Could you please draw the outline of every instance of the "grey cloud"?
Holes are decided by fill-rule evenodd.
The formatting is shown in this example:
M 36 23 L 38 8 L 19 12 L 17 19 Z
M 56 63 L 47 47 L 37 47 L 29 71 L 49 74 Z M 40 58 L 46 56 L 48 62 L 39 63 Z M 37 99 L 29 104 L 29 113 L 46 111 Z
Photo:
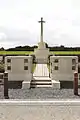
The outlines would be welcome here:
M 0 32 L 5 33 L 7 35 L 7 39 L 1 41 L 0 39 L 0 42 L 6 43 L 6 42 L 10 43 L 9 42 L 12 44 L 15 44 L 15 46 L 24 45 L 35 45 L 33 44 L 37 45 L 37 44 L 40 40 L 40 36 L 34 33 L 30 33 L 29 31 L 25 30 L 18 30 L 1 27 L 0 28 Z M 76 46 L 74 45 L 80 46 L 80 41 L 79 43 L 80 39 L 78 36 L 77 38 L 70 34 L 64 33 L 66 34 L 60 33 L 58 32 L 54 30 L 54 31 L 52 30 L 50 31 L 45 31 L 44 34 L 44 41 L 48 43 L 50 47 L 51 46 L 59 45 L 72 46 Z
M 30 42 L 33 37 L 34 40 L 35 36 L 33 34 L 26 30 L 21 30 L 11 29 L 0 27 L 0 33 L 4 33 L 7 37 L 8 38 L 4 40 L 4 42 L 8 40 L 8 41 L 13 42 L 20 42 L 18 41 L 23 42 L 27 41 L 28 42 L 29 41 Z

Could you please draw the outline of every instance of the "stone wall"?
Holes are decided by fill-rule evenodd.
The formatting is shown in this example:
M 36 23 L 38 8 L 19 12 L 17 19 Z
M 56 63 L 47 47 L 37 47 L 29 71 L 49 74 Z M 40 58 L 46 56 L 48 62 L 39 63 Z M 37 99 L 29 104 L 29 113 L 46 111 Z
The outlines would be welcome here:
M 53 80 L 62 81 L 73 81 L 74 79 L 74 72 L 77 71 L 78 73 L 78 57 L 76 56 L 51 56 L 50 59 L 50 76 Z
M 6 56 L 5 59 L 5 71 L 9 72 L 8 73 L 8 81 L 30 81 L 32 78 L 32 57 L 30 56 Z

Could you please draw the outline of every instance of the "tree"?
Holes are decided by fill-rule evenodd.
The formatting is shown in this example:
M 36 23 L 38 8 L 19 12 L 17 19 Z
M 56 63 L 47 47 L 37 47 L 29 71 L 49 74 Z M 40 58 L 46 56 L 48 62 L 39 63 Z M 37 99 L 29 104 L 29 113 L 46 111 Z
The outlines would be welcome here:
M 0 49 L 1 51 L 5 50 L 2 46 Z
M 48 48 L 48 44 L 46 43 L 45 42 L 46 48 Z

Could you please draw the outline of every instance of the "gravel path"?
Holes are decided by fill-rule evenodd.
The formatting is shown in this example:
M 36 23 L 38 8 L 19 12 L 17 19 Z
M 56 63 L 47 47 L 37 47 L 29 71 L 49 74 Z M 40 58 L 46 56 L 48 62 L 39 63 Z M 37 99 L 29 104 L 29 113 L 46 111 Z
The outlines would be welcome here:
M 9 98 L 12 99 L 68 99 L 68 98 L 72 99 L 72 98 L 76 99 L 76 98 L 80 99 L 80 96 L 75 96 L 73 93 L 73 89 L 65 89 L 57 90 L 59 89 L 54 90 L 53 88 L 35 88 L 31 89 L 9 89 Z M 0 86 L 0 99 L 3 99 L 4 98 L 4 94 L 3 93 L 4 89 L 3 86 Z M 80 95 L 80 89 L 78 90 L 79 92 Z

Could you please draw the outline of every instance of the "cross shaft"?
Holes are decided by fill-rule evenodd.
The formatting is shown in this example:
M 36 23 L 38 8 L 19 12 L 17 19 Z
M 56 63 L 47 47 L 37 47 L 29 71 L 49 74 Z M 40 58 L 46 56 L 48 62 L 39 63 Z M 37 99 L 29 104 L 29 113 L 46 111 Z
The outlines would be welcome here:
M 41 21 L 37 21 L 40 23 L 41 23 L 41 42 L 43 42 L 43 23 L 45 23 L 45 21 L 43 21 L 43 17 L 41 17 Z

